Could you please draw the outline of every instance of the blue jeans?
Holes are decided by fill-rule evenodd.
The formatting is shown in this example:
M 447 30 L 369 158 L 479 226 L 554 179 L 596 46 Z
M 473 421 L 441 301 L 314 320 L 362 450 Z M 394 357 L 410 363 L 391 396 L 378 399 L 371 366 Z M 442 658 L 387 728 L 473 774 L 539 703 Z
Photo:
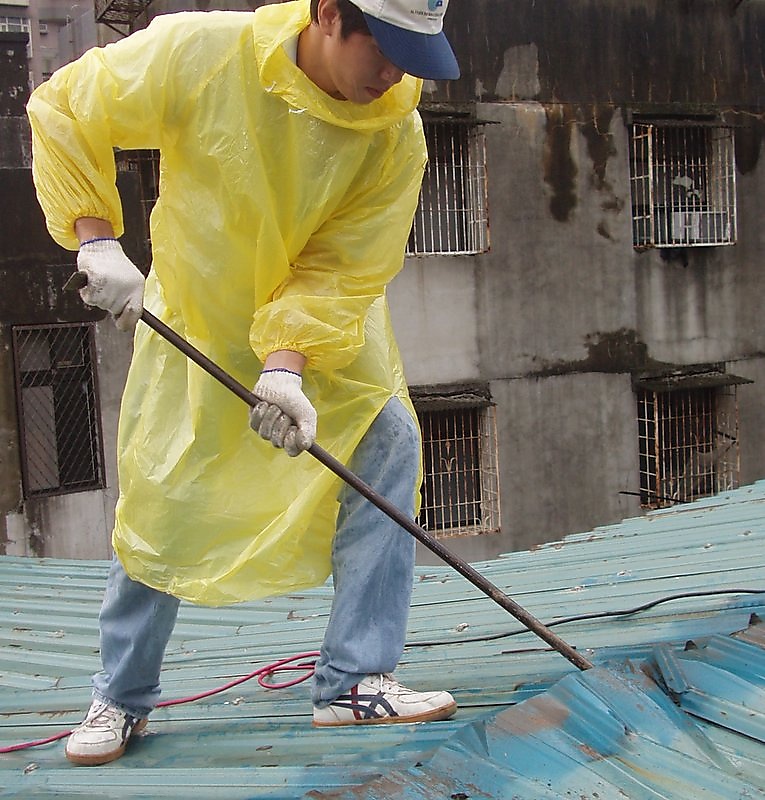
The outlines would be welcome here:
M 403 651 L 413 580 L 415 539 L 354 490 L 346 486 L 340 492 L 340 508 L 332 552 L 334 598 L 314 678 L 311 700 L 318 705 L 325 705 L 357 683 L 364 675 L 394 671 Z M 146 717 L 156 705 L 160 694 L 160 671 L 165 649 L 176 621 L 180 600 L 130 579 L 116 558 L 111 567 L 99 620 L 103 671 L 93 676 L 93 696 L 111 703 L 135 717 Z M 419 439 L 417 429 L 401 402 L 394 398 L 387 403 L 358 445 L 349 466 L 356 475 L 408 515 L 413 515 L 413 502 L 419 463 Z M 274 653 L 275 659 L 286 654 Z

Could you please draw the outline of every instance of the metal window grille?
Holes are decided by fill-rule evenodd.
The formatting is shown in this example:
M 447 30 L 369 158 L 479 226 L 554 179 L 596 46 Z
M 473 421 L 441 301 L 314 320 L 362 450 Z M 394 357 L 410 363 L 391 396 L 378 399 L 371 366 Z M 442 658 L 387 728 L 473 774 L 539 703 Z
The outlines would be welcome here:
M 422 487 L 422 505 L 417 522 L 438 537 L 499 532 L 500 526 L 499 480 L 495 408 L 491 406 L 477 408 L 454 408 L 430 411 L 417 411 L 422 432 L 424 463 L 424 479 Z
M 443 254 L 475 254 L 489 250 L 488 203 L 485 139 L 482 128 L 473 123 L 449 120 L 445 121 L 425 121 L 425 130 L 429 159 L 424 176 L 419 200 L 406 250 L 408 255 Z
M 13 328 L 12 336 L 21 448 L 22 482 L 25 497 L 59 494 L 104 487 L 103 455 L 96 376 L 93 355 L 93 326 L 85 323 L 44 326 L 18 326 Z
M 127 36 L 135 30 L 139 19 L 145 12 L 152 0 L 95 0 L 95 19 L 97 23 L 104 24 L 123 36 Z
M 632 128 L 631 145 L 631 178 L 633 225 L 633 242 L 636 247 L 680 247 L 734 244 L 737 236 L 735 171 L 733 129 L 718 124 L 661 121 L 635 123 Z
M 664 507 L 714 494 L 737 487 L 739 478 L 738 412 L 736 386 L 658 392 L 638 390 L 638 413 L 641 505 L 650 508 Z
M 159 196 L 159 167 L 160 157 L 159 150 L 136 150 L 119 150 L 116 155 L 116 164 L 118 172 L 133 172 L 138 173 L 140 186 L 141 200 L 146 228 L 146 239 L 150 245 L 150 215 Z

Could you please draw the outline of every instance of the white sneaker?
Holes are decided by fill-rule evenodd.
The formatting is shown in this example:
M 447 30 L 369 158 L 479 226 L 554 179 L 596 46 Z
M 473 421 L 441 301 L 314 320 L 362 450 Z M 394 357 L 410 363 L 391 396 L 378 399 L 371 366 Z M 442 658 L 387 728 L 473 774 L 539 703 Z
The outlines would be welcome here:
M 342 695 L 324 708 L 313 707 L 313 725 L 318 727 L 378 723 L 411 723 L 447 719 L 456 712 L 457 705 L 451 694 L 445 691 L 417 692 L 401 685 L 389 674 L 369 674 L 346 694 Z
M 108 763 L 118 758 L 124 753 L 127 742 L 133 733 L 137 733 L 145 727 L 148 720 L 134 717 L 103 701 L 94 700 L 83 722 L 70 733 L 65 750 L 66 757 L 71 763 L 94 766 Z

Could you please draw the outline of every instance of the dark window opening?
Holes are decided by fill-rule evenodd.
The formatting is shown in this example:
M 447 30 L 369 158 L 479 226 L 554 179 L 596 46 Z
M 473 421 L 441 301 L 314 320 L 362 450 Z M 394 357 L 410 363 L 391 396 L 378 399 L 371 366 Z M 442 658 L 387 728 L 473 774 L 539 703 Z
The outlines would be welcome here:
M 20 431 L 22 478 L 25 497 L 104 488 L 102 441 L 93 355 L 93 334 L 91 325 L 72 324 L 47 326 L 18 326 L 13 329 L 13 343 Z

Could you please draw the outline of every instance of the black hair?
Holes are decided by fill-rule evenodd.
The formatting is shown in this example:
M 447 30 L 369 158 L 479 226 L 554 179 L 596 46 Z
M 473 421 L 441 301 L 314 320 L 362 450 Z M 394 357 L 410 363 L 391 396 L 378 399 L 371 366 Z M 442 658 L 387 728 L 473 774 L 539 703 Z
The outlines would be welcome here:
M 353 33 L 356 32 L 367 35 L 371 35 L 361 10 L 349 0 L 335 0 L 341 20 L 341 35 L 344 40 Z M 311 0 L 310 7 L 311 18 L 313 22 L 318 22 L 318 6 L 319 0 Z

